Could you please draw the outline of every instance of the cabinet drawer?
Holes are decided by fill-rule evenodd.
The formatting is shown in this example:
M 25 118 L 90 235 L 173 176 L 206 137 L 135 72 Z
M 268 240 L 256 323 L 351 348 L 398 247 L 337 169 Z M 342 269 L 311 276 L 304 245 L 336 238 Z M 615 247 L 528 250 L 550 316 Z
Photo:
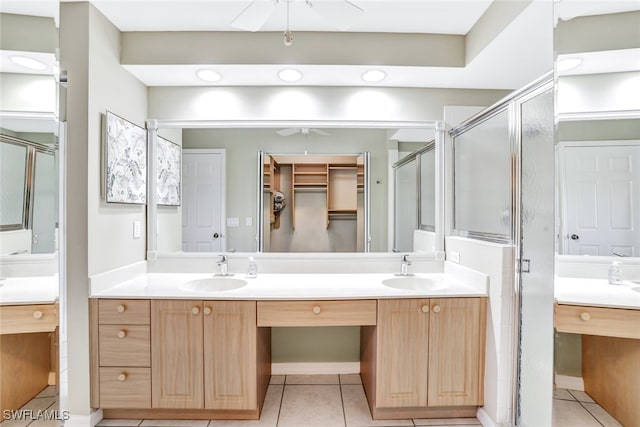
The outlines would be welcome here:
M 610 336 L 614 337 L 640 339 L 640 310 L 621 309 L 557 304 L 555 307 L 555 326 L 557 331 L 562 332 L 590 335 Z
M 117 368 L 108 367 L 104 368 L 100 368 L 100 407 L 105 408 L 135 408 L 142 409 L 151 407 L 151 375 L 150 368 Z
M 142 325 L 101 325 L 99 328 L 99 366 L 125 366 L 150 367 L 150 326 Z
M 261 327 L 272 326 L 343 326 L 376 325 L 376 300 L 342 300 L 340 301 L 257 301 L 257 326 Z
M 150 325 L 150 302 L 147 300 L 119 300 L 99 299 L 99 324 L 119 324 L 146 325 Z
M 0 306 L 0 334 L 10 334 L 40 332 L 51 332 L 55 330 L 58 324 L 58 318 L 56 304 L 46 304 L 44 305 L 27 305 L 5 306 Z

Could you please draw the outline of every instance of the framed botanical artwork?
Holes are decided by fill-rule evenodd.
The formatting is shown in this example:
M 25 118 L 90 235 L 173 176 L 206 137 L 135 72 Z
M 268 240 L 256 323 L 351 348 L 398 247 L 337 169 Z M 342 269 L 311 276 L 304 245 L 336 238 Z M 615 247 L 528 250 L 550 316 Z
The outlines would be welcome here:
M 106 115 L 105 180 L 105 198 L 108 203 L 146 204 L 147 172 L 147 149 L 146 130 L 108 111 Z
M 178 206 L 181 204 L 181 156 L 182 150 L 180 146 L 161 137 L 158 137 L 157 154 L 157 205 Z

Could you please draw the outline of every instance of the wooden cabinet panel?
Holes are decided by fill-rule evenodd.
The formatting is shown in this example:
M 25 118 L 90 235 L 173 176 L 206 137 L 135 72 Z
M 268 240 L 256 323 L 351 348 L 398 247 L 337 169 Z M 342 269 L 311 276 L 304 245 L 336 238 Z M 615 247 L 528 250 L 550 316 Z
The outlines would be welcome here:
M 204 374 L 205 400 L 204 407 L 208 409 L 231 410 L 257 409 L 257 382 L 256 371 L 257 367 L 256 352 L 256 301 L 204 301 Z
M 0 306 L 0 334 L 11 334 L 41 332 L 51 332 L 55 330 L 58 324 L 57 308 L 56 304 L 51 304 L 35 305 L 32 304 L 28 305 Z
M 204 399 L 203 392 L 203 336 L 202 301 L 180 300 L 152 300 L 151 305 L 152 367 L 152 408 L 203 408 Z
M 101 367 L 99 371 L 100 379 L 100 406 L 106 408 L 134 408 L 143 409 L 151 407 L 151 373 L 149 368 L 131 368 Z
M 150 321 L 150 300 L 122 300 L 100 299 L 98 304 L 99 308 L 98 320 L 99 324 L 114 324 L 149 325 Z
M 429 329 L 429 299 L 390 299 L 392 300 L 378 300 L 377 345 L 376 406 L 382 408 L 414 407 L 427 406 L 427 360 L 429 353 L 428 333 Z
M 485 324 L 482 320 L 486 315 L 486 298 L 443 298 L 441 299 L 431 299 L 429 331 L 428 403 L 429 407 L 483 405 L 483 389 Z
M 626 338 L 640 339 L 640 310 L 623 309 L 557 304 L 555 307 L 555 328 L 560 332 Z
M 150 367 L 150 327 L 145 325 L 99 325 L 99 360 L 100 366 L 115 366 Z
M 257 301 L 257 323 L 258 327 L 277 326 L 345 326 L 376 325 L 376 300 L 350 300 L 328 301 L 311 301 Z

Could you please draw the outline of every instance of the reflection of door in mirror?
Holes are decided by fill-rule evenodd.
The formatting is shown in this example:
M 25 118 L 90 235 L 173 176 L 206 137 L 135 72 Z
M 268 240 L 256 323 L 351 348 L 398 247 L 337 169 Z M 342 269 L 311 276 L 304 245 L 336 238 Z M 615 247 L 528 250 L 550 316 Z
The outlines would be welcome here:
M 268 252 L 364 252 L 364 223 L 366 213 L 364 207 L 364 155 L 313 155 L 271 154 L 263 156 L 263 219 L 264 223 L 263 250 Z
M 640 141 L 589 141 L 572 143 L 560 142 L 559 147 L 560 188 L 560 206 L 562 222 L 560 233 L 561 253 L 570 255 L 613 256 L 640 256 L 640 220 L 637 215 L 640 209 Z
M 218 252 L 226 250 L 225 246 L 224 225 L 224 197 L 225 179 L 224 167 L 225 151 L 217 149 L 194 150 L 184 149 L 182 156 L 183 197 L 182 216 L 182 250 L 192 252 Z

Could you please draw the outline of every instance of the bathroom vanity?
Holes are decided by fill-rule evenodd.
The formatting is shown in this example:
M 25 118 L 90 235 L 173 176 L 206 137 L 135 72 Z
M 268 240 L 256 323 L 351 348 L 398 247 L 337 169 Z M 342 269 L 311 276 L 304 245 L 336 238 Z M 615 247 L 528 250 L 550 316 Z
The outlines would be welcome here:
M 57 276 L 50 277 L 23 277 L 2 279 L 0 290 L 0 411 L 16 410 L 34 397 L 46 387 L 57 383 L 58 350 L 57 339 L 58 317 L 57 290 Z
M 605 279 L 593 279 L 556 277 L 555 327 L 557 331 L 582 335 L 582 373 L 585 391 L 623 425 L 634 425 L 640 418 L 638 387 L 640 381 L 640 284 L 609 285 Z
M 255 279 L 219 279 L 210 275 L 153 273 L 142 275 L 94 294 L 90 306 L 91 317 L 92 407 L 103 409 L 104 418 L 258 419 L 271 374 L 271 327 L 361 326 L 361 377 L 374 418 L 439 417 L 473 416 L 483 403 L 486 314 L 486 277 L 475 286 L 441 273 L 398 278 L 390 274 L 264 274 Z M 207 291 L 206 287 L 237 286 L 233 281 L 247 283 L 234 289 Z M 394 286 L 383 285 L 384 279 Z

